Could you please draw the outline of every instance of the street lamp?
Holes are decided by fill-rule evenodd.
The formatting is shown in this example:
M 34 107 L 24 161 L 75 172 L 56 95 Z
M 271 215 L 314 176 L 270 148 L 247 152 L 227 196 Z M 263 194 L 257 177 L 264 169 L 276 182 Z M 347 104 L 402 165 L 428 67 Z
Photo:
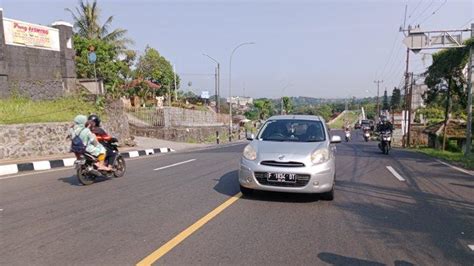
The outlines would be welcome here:
M 237 49 L 245 45 L 252 45 L 256 43 L 254 42 L 244 42 L 242 43 L 241 43 L 234 48 L 230 56 L 229 71 L 229 114 L 230 118 L 229 125 L 229 142 L 233 141 L 232 140 L 232 79 L 231 81 L 232 75 L 232 60 L 233 56 Z
M 216 101 L 216 110 L 218 114 L 220 111 L 220 105 L 219 101 L 220 97 L 219 98 L 220 92 L 220 63 L 215 59 L 208 55 L 203 53 L 203 55 L 207 57 L 216 63 L 217 65 L 215 76 L 215 91 L 216 97 L 215 95 Z

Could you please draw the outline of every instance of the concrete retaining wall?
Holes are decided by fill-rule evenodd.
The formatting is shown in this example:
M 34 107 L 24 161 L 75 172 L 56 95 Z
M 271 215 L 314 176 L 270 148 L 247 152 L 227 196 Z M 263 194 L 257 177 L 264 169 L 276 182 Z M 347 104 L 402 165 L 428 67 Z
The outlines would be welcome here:
M 221 141 L 224 141 L 228 133 L 228 127 L 224 126 L 212 127 L 200 127 L 178 128 L 145 128 L 133 126 L 130 126 L 130 130 L 132 135 L 137 136 L 148 137 L 167 140 L 173 141 L 186 142 L 194 142 L 196 143 L 207 142 L 210 140 L 214 141 L 215 139 L 216 131 L 218 131 L 220 136 Z

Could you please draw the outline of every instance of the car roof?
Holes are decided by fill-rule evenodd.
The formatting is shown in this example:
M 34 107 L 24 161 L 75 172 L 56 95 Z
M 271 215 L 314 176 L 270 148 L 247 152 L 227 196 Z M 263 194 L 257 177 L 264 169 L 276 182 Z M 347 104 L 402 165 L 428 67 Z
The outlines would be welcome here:
M 303 120 L 320 121 L 324 122 L 324 120 L 323 118 L 319 116 L 309 115 L 277 115 L 269 118 L 266 120 L 279 120 L 288 119 Z

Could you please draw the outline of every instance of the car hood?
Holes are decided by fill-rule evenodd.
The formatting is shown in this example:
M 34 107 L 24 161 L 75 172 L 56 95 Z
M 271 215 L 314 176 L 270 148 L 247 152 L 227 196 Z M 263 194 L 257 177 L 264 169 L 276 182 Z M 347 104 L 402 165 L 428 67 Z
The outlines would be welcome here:
M 282 161 L 300 160 L 309 156 L 317 149 L 325 147 L 325 142 L 283 142 L 261 141 L 256 141 L 252 143 L 257 152 L 257 154 L 260 159 L 271 160 L 279 160 L 277 156 L 283 155 L 286 157 Z

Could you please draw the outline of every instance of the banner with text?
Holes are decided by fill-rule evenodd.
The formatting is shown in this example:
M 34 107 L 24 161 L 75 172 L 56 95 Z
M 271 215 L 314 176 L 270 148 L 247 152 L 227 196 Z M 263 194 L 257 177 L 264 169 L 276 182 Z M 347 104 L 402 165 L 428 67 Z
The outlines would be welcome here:
M 57 29 L 40 25 L 29 23 L 11 19 L 3 18 L 4 27 L 5 41 L 7 45 L 13 45 L 44 49 L 58 51 L 60 50 L 59 43 L 59 32 Z

